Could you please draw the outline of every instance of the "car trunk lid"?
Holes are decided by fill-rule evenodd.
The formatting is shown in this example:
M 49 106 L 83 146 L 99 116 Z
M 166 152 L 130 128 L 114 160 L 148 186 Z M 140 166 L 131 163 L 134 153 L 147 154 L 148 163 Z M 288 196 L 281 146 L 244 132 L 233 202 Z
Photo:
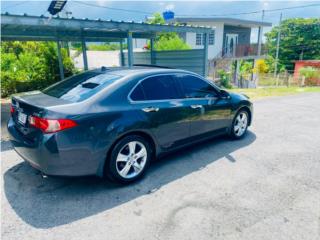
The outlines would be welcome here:
M 15 123 L 15 126 L 24 137 L 29 141 L 36 142 L 39 137 L 42 136 L 42 131 L 38 129 L 31 126 L 30 125 L 28 120 L 30 116 L 44 117 L 48 112 L 48 107 L 63 105 L 71 102 L 65 100 L 52 97 L 43 93 L 39 91 L 35 91 L 12 97 L 12 106 L 14 110 L 12 117 Z

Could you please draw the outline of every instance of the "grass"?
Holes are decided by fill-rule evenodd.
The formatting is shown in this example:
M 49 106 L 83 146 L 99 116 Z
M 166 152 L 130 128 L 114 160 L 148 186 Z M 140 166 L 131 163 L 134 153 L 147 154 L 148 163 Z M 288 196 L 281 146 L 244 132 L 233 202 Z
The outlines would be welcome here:
M 267 97 L 280 96 L 284 96 L 302 93 L 315 92 L 319 92 L 320 94 L 320 87 L 273 87 L 269 87 L 267 88 L 247 89 L 231 89 L 230 92 L 240 93 L 244 93 L 246 95 L 250 97 L 250 99 L 258 99 Z

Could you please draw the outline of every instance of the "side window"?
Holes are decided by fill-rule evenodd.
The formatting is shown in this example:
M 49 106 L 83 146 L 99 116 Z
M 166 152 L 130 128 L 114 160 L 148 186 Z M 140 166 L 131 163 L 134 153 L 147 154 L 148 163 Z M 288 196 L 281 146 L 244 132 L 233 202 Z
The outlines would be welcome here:
M 145 100 L 145 96 L 142 88 L 141 83 L 137 85 L 131 94 L 130 97 L 133 101 L 141 101 Z
M 142 81 L 133 91 L 130 96 L 132 100 L 136 101 L 147 100 L 155 100 L 176 99 L 181 98 L 177 87 L 174 79 L 169 75 L 164 75 L 162 76 L 156 76 L 148 78 Z
M 156 100 L 173 99 L 177 99 L 179 98 L 179 94 L 174 80 L 171 76 L 167 75 L 162 75 L 164 76 L 157 76 L 146 79 L 142 82 L 143 91 L 144 91 L 146 98 L 146 100 Z
M 213 97 L 217 97 L 217 94 L 216 89 L 205 81 L 195 76 L 189 75 L 177 75 L 176 77 L 181 87 L 181 89 L 185 98 L 200 98 Z

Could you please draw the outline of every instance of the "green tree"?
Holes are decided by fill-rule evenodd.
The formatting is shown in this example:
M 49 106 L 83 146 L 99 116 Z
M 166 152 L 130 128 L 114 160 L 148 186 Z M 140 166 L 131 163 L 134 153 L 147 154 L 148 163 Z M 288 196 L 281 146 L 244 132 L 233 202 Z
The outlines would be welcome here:
M 282 22 L 280 26 L 273 27 L 273 28 L 270 32 L 266 34 L 267 42 L 267 47 L 269 51 L 269 55 L 273 57 L 276 55 L 276 51 L 277 37 L 279 29 L 281 27 L 281 37 L 279 51 L 279 63 L 280 67 L 278 69 L 285 67 L 289 71 L 294 69 L 294 60 L 299 60 L 302 55 L 304 59 L 320 59 L 320 18 L 310 18 L 306 19 L 300 18 L 294 18 L 292 19 L 287 19 Z M 271 67 L 268 68 L 271 70 Z M 269 64 L 271 63 L 269 60 Z
M 158 34 L 155 40 L 155 50 L 160 50 L 158 51 L 167 50 L 183 50 L 190 49 L 192 48 L 181 39 L 177 33 L 173 32 L 168 32 L 170 33 L 162 33 Z M 154 17 L 148 21 L 148 23 L 153 24 L 165 24 L 165 20 L 164 19 L 161 15 L 160 13 L 156 13 L 152 16 Z M 150 47 L 150 42 L 148 45 L 149 49 Z
M 13 93 L 24 91 L 36 90 L 44 88 L 60 80 L 58 60 L 56 45 L 52 42 L 21 42 L 16 41 L 12 42 L 1 42 L 1 96 L 5 97 Z M 64 67 L 64 72 L 66 77 L 71 76 L 74 71 L 74 66 L 72 60 L 68 57 L 66 49 L 62 49 L 62 55 Z

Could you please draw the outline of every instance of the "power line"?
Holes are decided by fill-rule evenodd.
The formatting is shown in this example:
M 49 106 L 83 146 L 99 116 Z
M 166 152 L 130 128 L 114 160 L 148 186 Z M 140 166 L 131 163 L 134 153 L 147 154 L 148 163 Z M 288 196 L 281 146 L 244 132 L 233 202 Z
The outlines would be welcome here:
M 265 10 L 259 10 L 255 11 L 245 12 L 238 13 L 238 12 L 223 14 L 215 14 L 203 15 L 202 13 L 202 16 L 210 16 L 214 17 L 229 16 L 233 15 L 234 16 L 242 15 L 255 14 L 262 13 L 262 11 L 268 12 L 281 11 L 294 9 L 301 8 L 311 7 L 320 6 L 320 4 L 310 4 L 308 5 L 295 6 L 293 7 L 280 8 Z M 189 15 L 185 14 L 183 15 L 176 15 L 179 16 L 199 16 L 199 14 L 197 15 Z
M 6 7 L 2 6 L 4 8 L 5 8 L 6 11 L 8 8 L 12 8 L 25 4 L 29 2 L 25 1 L 22 1 L 24 2 L 19 2 L 15 4 L 8 6 L 4 6 Z
M 281 11 L 294 9 L 320 6 L 320 4 L 316 3 L 318 4 L 313 4 L 296 6 L 290 7 L 280 8 L 265 10 L 259 10 L 247 12 L 237 12 L 222 14 L 211 14 L 205 15 L 207 14 L 203 14 L 200 16 L 210 17 L 208 16 L 212 17 L 233 16 L 237 16 L 242 15 L 255 14 L 262 13 L 262 11 L 269 12 Z M 136 13 L 141 14 L 145 14 L 152 15 L 153 13 L 154 12 L 150 12 L 135 10 L 127 9 L 110 7 L 106 6 L 103 6 L 91 3 L 78 1 L 71 1 L 74 3 L 93 7 L 109 9 L 110 10 L 128 12 Z M 176 14 L 176 16 L 199 16 L 199 14 L 197 15 L 193 14 Z
M 137 13 L 142 14 L 154 14 L 150 12 L 141 11 L 137 10 L 133 10 L 127 9 L 118 8 L 103 6 L 98 5 L 90 3 L 77 1 L 71 1 L 74 3 L 80 4 L 93 7 L 109 9 L 110 10 L 120 11 L 129 12 Z

